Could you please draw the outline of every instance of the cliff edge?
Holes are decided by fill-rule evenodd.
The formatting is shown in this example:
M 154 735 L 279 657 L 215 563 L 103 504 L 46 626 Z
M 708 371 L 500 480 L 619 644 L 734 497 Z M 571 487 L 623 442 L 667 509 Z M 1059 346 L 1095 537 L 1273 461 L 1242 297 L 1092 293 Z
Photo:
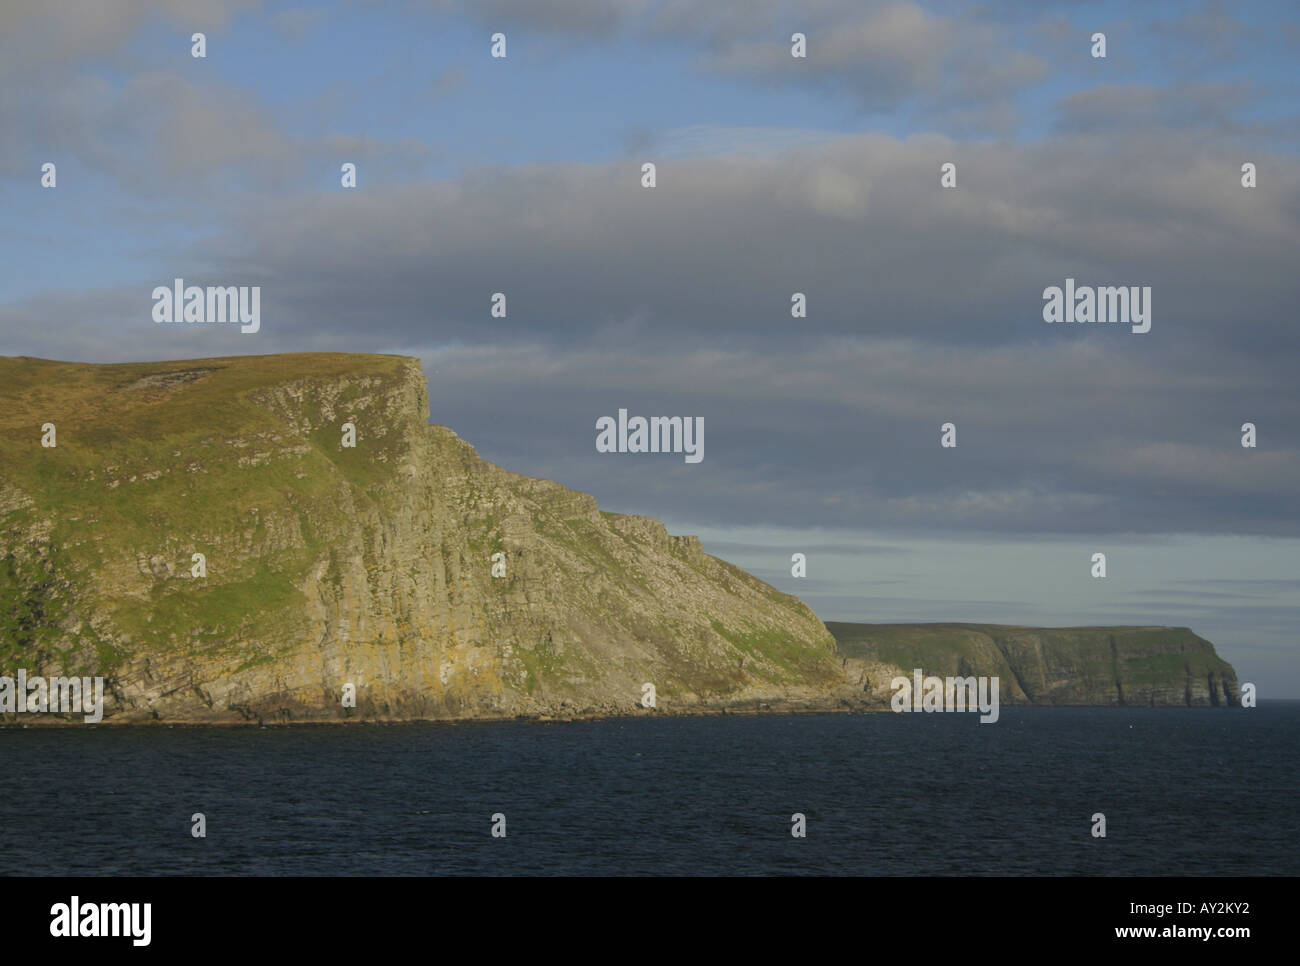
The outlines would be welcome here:
M 823 702 L 844 683 L 829 632 L 804 603 L 703 552 L 696 537 L 673 537 L 654 519 L 601 512 L 592 497 L 490 465 L 448 428 L 429 424 L 427 388 L 418 359 L 378 355 L 294 354 L 119 365 L 80 365 L 32 359 L 0 358 L 0 673 L 105 676 L 105 721 L 275 721 L 492 717 L 628 712 L 640 709 L 644 684 L 653 684 L 660 708 L 796 706 Z M 347 683 L 355 689 L 356 708 L 342 706 Z M 41 445 L 47 424 L 54 427 L 54 446 Z
M 312 353 L 111 366 L 0 357 L 0 675 L 103 676 L 105 722 L 261 722 L 440 719 L 682 712 L 886 708 L 890 677 L 912 673 L 1000 675 L 1004 704 L 1228 704 L 1236 701 L 1236 677 L 1208 643 L 1182 628 L 1045 629 L 960 625 L 823 625 L 805 604 L 703 551 L 697 538 L 672 536 L 654 519 L 599 511 L 593 497 L 488 464 L 448 428 L 430 424 L 426 382 L 418 360 L 401 356 Z M 80 715 L 18 715 L 0 710 L 0 721 L 34 724 L 81 720 Z M 642 707 L 646 684 L 655 688 L 656 712 Z
M 1233 667 L 1217 655 L 1212 644 L 1186 628 L 1157 626 L 1044 628 L 977 624 L 870 624 L 827 622 L 835 637 L 846 674 L 879 702 L 889 698 L 888 682 L 896 676 L 910 676 L 918 666 L 927 675 L 999 677 L 1000 703 L 1014 705 L 1169 706 L 1232 706 L 1240 704 L 1238 684 Z

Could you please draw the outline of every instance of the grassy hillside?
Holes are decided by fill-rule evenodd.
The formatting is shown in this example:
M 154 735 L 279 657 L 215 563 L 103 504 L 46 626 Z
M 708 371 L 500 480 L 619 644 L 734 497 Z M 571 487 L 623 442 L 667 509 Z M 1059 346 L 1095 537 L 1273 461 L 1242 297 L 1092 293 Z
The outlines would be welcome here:
M 115 716 L 186 720 L 338 718 L 342 683 L 357 683 L 359 716 L 444 717 L 635 707 L 646 681 L 672 705 L 819 699 L 842 683 L 829 633 L 805 605 L 706 553 L 695 538 L 670 536 L 654 519 L 600 512 L 592 498 L 552 482 L 510 473 L 483 460 L 448 428 L 428 425 L 428 396 L 419 361 L 410 357 L 318 353 L 93 366 L 22 358 L 0 358 L 0 667 L 106 676 Z M 342 425 L 356 424 L 356 447 L 342 446 Z M 206 575 L 191 574 L 193 553 L 206 555 Z M 55 425 L 56 447 L 40 445 L 46 423 Z M 507 569 L 491 573 L 497 554 Z
M 68 667 L 82 673 L 111 673 L 142 639 L 170 641 L 177 650 L 230 649 L 249 636 L 271 637 L 296 630 L 284 611 L 302 594 L 295 588 L 320 545 L 310 524 L 303 527 L 303 542 L 273 559 L 217 559 L 214 546 L 197 535 L 215 532 L 244 535 L 255 544 L 263 535 L 258 516 L 283 505 L 288 491 L 305 511 L 326 507 L 341 464 L 360 487 L 378 485 L 395 467 L 383 454 L 401 441 L 377 423 L 366 442 L 375 459 L 340 461 L 339 431 L 319 411 L 319 401 L 304 396 L 305 414 L 319 429 L 293 439 L 292 458 L 285 458 L 286 426 L 257 394 L 272 387 L 349 377 L 355 394 L 363 384 L 398 381 L 401 356 L 325 354 L 256 356 L 103 366 L 0 357 L 0 487 L 7 487 L 12 499 L 0 502 L 0 660 L 7 665 L 44 658 L 63 633 L 70 602 L 92 585 L 119 586 L 123 556 L 143 556 L 142 566 L 187 578 L 193 551 L 208 553 L 214 578 L 203 582 L 159 580 L 144 594 L 104 595 L 96 605 L 97 623 L 114 625 L 111 636 L 85 626 Z M 56 447 L 41 446 L 45 423 L 55 424 Z M 346 390 L 333 401 L 342 412 L 350 403 Z M 34 543 L 18 535 L 35 533 L 45 538 Z

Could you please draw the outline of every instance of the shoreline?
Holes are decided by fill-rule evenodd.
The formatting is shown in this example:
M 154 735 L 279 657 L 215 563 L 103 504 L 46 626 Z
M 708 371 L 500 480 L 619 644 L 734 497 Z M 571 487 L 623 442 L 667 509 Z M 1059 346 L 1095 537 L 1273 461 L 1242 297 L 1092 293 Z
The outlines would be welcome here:
M 659 718 L 727 717 L 747 717 L 830 714 L 841 715 L 895 713 L 887 706 L 846 707 L 842 706 L 769 706 L 763 707 L 703 707 L 668 711 L 662 709 L 620 712 L 603 711 L 535 714 L 488 714 L 439 718 L 417 717 L 361 717 L 334 719 L 304 718 L 287 720 L 281 717 L 250 720 L 124 719 L 117 715 L 97 722 L 94 727 L 108 726 L 119 728 L 214 728 L 221 729 L 321 727 L 393 726 L 422 724 L 462 724 L 515 722 L 561 724 L 608 720 L 625 720 Z M 1086 708 L 1123 710 L 1176 709 L 1216 711 L 1227 710 L 1223 706 L 1175 704 L 1146 705 L 1090 704 L 1008 704 L 1008 708 L 1035 708 L 1039 709 Z M 18 721 L 12 712 L 0 721 L 0 731 L 13 730 L 84 727 L 87 723 L 45 713 L 29 712 L 33 721 Z M 1276 698 L 1268 703 L 1296 702 L 1300 700 Z

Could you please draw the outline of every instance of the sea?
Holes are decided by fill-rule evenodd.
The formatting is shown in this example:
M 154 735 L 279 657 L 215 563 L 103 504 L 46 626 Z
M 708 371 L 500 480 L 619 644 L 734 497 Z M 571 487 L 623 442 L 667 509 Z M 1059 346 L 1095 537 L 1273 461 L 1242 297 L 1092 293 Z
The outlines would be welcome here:
M 977 714 L 945 713 L 648 717 L 552 723 L 529 721 L 223 728 L 181 727 L 0 727 L 0 829 L 4 829 L 3 875 L 214 876 L 550 876 L 621 875 L 1083 876 L 1300 875 L 1300 701 L 1265 701 L 1256 708 L 1002 708 L 998 722 L 980 725 Z

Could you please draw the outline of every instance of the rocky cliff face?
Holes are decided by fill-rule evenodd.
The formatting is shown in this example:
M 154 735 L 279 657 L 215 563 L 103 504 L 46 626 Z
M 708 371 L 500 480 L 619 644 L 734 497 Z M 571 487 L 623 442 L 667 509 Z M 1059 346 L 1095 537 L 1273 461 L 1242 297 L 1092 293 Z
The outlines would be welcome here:
M 119 366 L 82 366 L 31 360 L 2 360 L 3 454 L 0 500 L 0 673 L 105 675 L 107 721 L 262 721 L 478 717 L 635 711 L 652 683 L 659 708 L 793 706 L 863 698 L 845 685 L 831 635 L 805 605 L 702 551 L 696 537 L 671 537 L 657 520 L 601 512 L 592 497 L 487 464 L 449 429 L 428 424 L 427 388 L 417 359 L 313 354 Z M 56 446 L 40 445 L 45 423 L 55 424 Z M 356 709 L 342 705 L 346 684 L 355 687 Z M 355 447 L 344 446 L 345 423 L 355 428 Z
M 1042 703 L 1212 703 L 1235 696 L 1235 678 L 1206 641 L 1171 629 L 1082 629 L 1070 632 L 960 626 L 941 641 L 928 631 L 840 633 L 840 644 L 805 605 L 703 551 L 694 537 L 675 537 L 649 518 L 600 512 L 592 497 L 485 463 L 449 429 L 430 424 L 426 384 L 417 360 L 398 356 L 304 354 L 102 366 L 0 358 L 0 674 L 104 676 L 106 722 L 276 722 L 642 713 L 643 686 L 654 686 L 658 712 L 888 707 L 888 679 L 920 665 L 929 673 L 1003 674 L 1003 701 Z M 54 723 L 55 715 L 22 715 L 23 724 Z M 345 687 L 355 691 L 355 707 L 344 706 Z
M 880 625 L 831 622 L 827 626 L 835 636 L 846 674 L 879 702 L 890 697 L 889 683 L 895 676 L 911 676 L 915 667 L 932 676 L 998 676 L 1002 704 L 1121 706 L 1230 706 L 1239 704 L 1238 682 L 1231 666 L 1216 655 L 1212 644 L 1185 628 L 1157 627 L 1113 627 L 1045 628 L 968 624 Z

